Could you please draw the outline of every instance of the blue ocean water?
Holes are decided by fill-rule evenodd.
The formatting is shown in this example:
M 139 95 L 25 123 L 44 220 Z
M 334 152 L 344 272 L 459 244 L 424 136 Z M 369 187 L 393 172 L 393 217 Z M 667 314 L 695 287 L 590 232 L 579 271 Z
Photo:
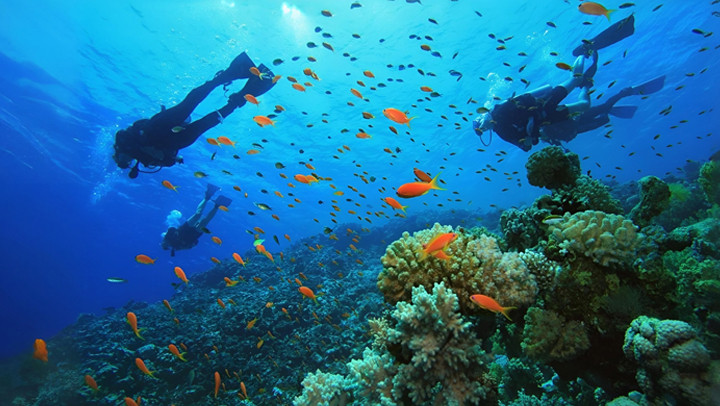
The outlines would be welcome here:
M 612 13 L 612 20 L 578 13 L 576 1 L 408 1 L 362 0 L 356 8 L 351 1 L 165 1 L 67 2 L 51 0 L 42 3 L 6 1 L 0 5 L 0 81 L 0 176 L 4 222 L 1 254 L 4 280 L 0 284 L 0 358 L 31 351 L 34 338 L 51 337 L 82 315 L 136 301 L 156 302 L 173 294 L 173 266 L 181 266 L 190 277 L 212 267 L 211 257 L 223 258 L 252 249 L 253 227 L 262 227 L 269 251 L 277 253 L 290 246 L 284 235 L 296 241 L 348 221 L 372 229 L 398 220 L 381 200 L 402 183 L 412 181 L 414 166 L 441 177 L 447 190 L 408 201 L 408 212 L 422 216 L 426 210 L 469 210 L 481 217 L 495 209 L 529 204 L 544 191 L 527 183 L 524 165 L 529 154 L 495 137 L 487 148 L 471 129 L 477 108 L 539 86 L 564 82 L 570 73 L 555 67 L 556 62 L 573 63 L 572 49 L 619 19 L 635 13 L 635 35 L 601 51 L 593 99 L 666 74 L 665 88 L 649 97 L 621 103 L 640 107 L 631 120 L 612 118 L 612 126 L 582 134 L 565 146 L 581 157 L 584 171 L 601 180 L 631 181 L 647 175 L 678 174 L 688 160 L 703 162 L 720 147 L 717 140 L 718 40 L 718 6 L 712 2 L 660 1 L 640 2 Z M 255 105 L 245 105 L 182 152 L 185 163 L 131 179 L 111 159 L 115 132 L 182 100 L 189 90 L 210 79 L 243 50 L 284 78 Z M 198 246 L 172 257 L 159 246 L 171 210 L 179 210 L 185 219 L 193 213 L 209 181 L 234 200 L 227 213 L 220 212 L 208 227 L 224 242 L 219 246 L 203 235 Z M 195 110 L 194 119 L 220 107 L 243 83 L 236 83 L 225 93 L 218 88 Z M 385 119 L 381 110 L 392 106 L 415 116 L 408 128 Z M 293 175 L 310 171 L 332 179 L 311 185 L 288 186 Z M 272 114 L 276 104 L 285 107 L 274 126 L 260 128 L 251 117 Z M 222 136 L 235 140 L 235 147 L 209 145 L 204 138 Z M 313 84 L 303 93 L 292 88 L 288 76 Z M 153 266 L 136 263 L 138 253 L 158 259 Z M 176 193 L 160 185 L 165 179 L 180 187 Z M 262 146 L 260 154 L 247 155 L 255 142 Z M 440 96 L 431 98 L 420 87 L 429 86 Z M 371 140 L 354 137 L 360 129 L 372 135 Z M 259 210 L 253 202 L 266 203 L 273 211 Z M 127 279 L 127 284 L 108 283 L 110 277 Z M 420 49 L 426 43 L 441 56 Z M 321 80 L 303 74 L 310 67 Z M 352 95 L 351 87 L 361 92 L 365 101 Z M 193 176 L 198 170 L 209 175 L 202 179 Z M 363 119 L 362 112 L 373 113 L 374 119 Z M 342 210 L 334 212 L 332 199 Z M 362 75 L 368 69 L 376 78 Z

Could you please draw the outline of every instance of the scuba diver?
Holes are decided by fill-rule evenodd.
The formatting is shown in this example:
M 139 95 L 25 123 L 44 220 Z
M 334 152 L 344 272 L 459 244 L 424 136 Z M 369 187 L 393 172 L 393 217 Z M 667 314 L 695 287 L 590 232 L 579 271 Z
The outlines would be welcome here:
M 162 234 L 163 237 L 161 245 L 164 250 L 171 250 L 171 256 L 175 256 L 175 251 L 193 248 L 194 246 L 198 244 L 199 238 L 205 231 L 208 224 L 215 215 L 221 206 L 228 207 L 233 200 L 225 196 L 218 196 L 215 200 L 215 205 L 205 217 L 202 217 L 206 204 L 220 188 L 212 184 L 208 184 L 204 198 L 198 206 L 195 213 L 186 221 L 178 227 L 169 227 L 167 231 Z
M 184 161 L 178 155 L 178 151 L 193 144 L 201 134 L 220 123 L 237 108 L 242 107 L 246 102 L 245 95 L 260 96 L 273 87 L 273 73 L 262 64 L 257 68 L 247 54 L 243 52 L 233 60 L 228 68 L 217 73 L 213 79 L 195 88 L 178 104 L 168 109 L 162 106 L 162 111 L 147 119 L 140 119 L 127 128 L 116 132 L 113 159 L 121 169 L 130 168 L 129 177 L 135 179 L 140 171 L 140 164 L 154 172 Z M 197 120 L 190 122 L 190 114 L 216 87 L 228 84 L 237 79 L 248 79 L 244 87 L 239 91 L 229 96 L 227 104 Z
M 632 15 L 609 27 L 591 40 L 586 40 L 573 51 L 573 55 L 578 57 L 571 68 L 573 76 L 565 82 L 555 87 L 548 85 L 524 94 L 513 97 L 496 105 L 489 111 L 476 118 L 473 123 L 473 128 L 484 144 L 483 133 L 492 130 L 504 140 L 524 150 L 528 151 L 541 140 L 554 144 L 573 139 L 577 134 L 597 128 L 607 123 L 610 115 L 626 118 L 631 118 L 637 108 L 636 106 L 614 106 L 621 98 L 633 95 L 649 94 L 660 90 L 664 83 L 664 77 L 657 78 L 642 85 L 624 89 L 600 106 L 591 107 L 589 90 L 593 83 L 593 77 L 597 70 L 598 56 L 597 51 L 618 42 L 634 33 L 634 16 Z M 581 88 L 579 102 L 561 105 L 560 102 L 573 90 L 577 87 Z M 592 65 L 583 73 L 585 57 L 593 57 Z

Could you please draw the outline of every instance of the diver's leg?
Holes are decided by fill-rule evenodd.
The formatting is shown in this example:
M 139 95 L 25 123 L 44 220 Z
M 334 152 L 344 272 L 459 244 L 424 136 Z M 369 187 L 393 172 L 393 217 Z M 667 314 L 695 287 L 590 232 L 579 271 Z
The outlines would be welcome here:
M 172 139 L 173 147 L 177 149 L 181 149 L 192 145 L 203 133 L 219 124 L 237 108 L 245 104 L 245 100 L 243 98 L 242 103 L 230 102 L 218 110 L 210 113 L 186 126 L 182 131 L 177 134 L 173 135 Z
M 209 199 L 204 198 L 200 203 L 197 208 L 195 213 L 187 220 L 187 223 L 191 226 L 197 229 L 197 225 L 201 222 L 201 218 L 204 211 L 206 205 Z
M 592 116 L 586 113 L 577 120 L 577 133 L 581 133 L 593 130 L 601 127 L 607 124 L 610 120 L 608 114 L 603 114 Z
M 220 205 L 216 204 L 215 205 L 207 215 L 203 218 L 198 223 L 195 227 L 197 230 L 201 230 L 204 228 L 206 228 L 209 223 L 218 211 L 219 206 Z
M 528 92 L 530 95 L 536 98 L 544 98 L 548 97 L 551 92 L 553 88 L 553 87 L 549 85 L 545 85 L 541 87 Z
M 591 105 L 589 93 L 587 88 L 583 88 L 582 87 L 578 102 L 567 104 L 566 105 L 568 112 L 571 116 L 587 112 L 590 108 Z

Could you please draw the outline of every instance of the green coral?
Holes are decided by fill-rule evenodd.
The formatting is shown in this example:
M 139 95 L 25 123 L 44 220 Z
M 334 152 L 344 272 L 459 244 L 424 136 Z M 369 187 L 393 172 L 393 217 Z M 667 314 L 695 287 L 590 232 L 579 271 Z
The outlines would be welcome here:
M 654 176 L 646 176 L 638 181 L 640 188 L 640 202 L 630 211 L 630 217 L 634 223 L 641 227 L 649 225 L 652 218 L 658 215 L 668 207 L 671 194 L 669 187 L 664 181 Z
M 572 320 L 568 321 L 561 315 L 556 312 L 535 307 L 530 307 L 525 316 L 525 326 L 523 332 L 522 348 L 525 354 L 534 359 L 547 362 L 558 361 L 568 361 L 578 356 L 590 348 L 590 342 L 585 328 L 582 322 Z
M 631 263 L 635 257 L 636 248 L 643 236 L 636 231 L 636 226 L 630 221 L 621 216 L 591 210 L 572 214 L 566 213 L 560 222 L 551 228 L 551 237 L 558 243 L 560 248 L 564 249 L 576 255 L 582 255 L 605 267 L 612 265 L 620 265 Z
M 573 213 L 588 210 L 596 210 L 614 214 L 622 214 L 623 210 L 620 202 L 611 195 L 608 187 L 598 180 L 582 175 L 577 180 L 574 185 L 566 185 L 554 191 L 550 201 L 542 205 L 538 204 L 538 208 L 550 208 L 553 213 L 563 213 L 568 212 Z
M 708 201 L 712 204 L 720 204 L 720 164 L 714 161 L 708 161 L 701 166 L 698 181 Z
M 432 229 L 419 231 L 411 235 L 405 231 L 402 237 L 388 246 L 385 254 L 381 259 L 384 268 L 379 275 L 377 286 L 391 305 L 402 300 L 409 300 L 413 287 L 422 286 L 430 290 L 435 283 L 444 282 L 460 299 L 460 309 L 465 314 L 476 314 L 482 311 L 478 306 L 470 301 L 470 295 L 483 294 L 492 297 L 503 306 L 525 306 L 533 303 L 538 290 L 535 278 L 521 258 L 518 253 L 500 251 L 496 238 L 485 235 L 478 236 L 465 234 L 460 230 L 454 230 L 459 236 L 448 245 L 446 253 L 452 258 L 445 260 L 429 255 L 423 259 L 422 247 L 438 234 L 454 231 L 450 226 L 442 226 L 436 223 Z
M 670 192 L 670 201 L 685 202 L 689 200 L 691 195 L 691 190 L 687 186 L 682 183 L 678 182 L 668 183 L 668 187 Z
M 579 158 L 577 154 L 571 152 L 565 153 L 562 148 L 555 146 L 548 146 L 530 155 L 526 164 L 528 182 L 532 185 L 546 188 L 552 190 L 567 185 L 573 185 L 580 174 L 580 167 Z

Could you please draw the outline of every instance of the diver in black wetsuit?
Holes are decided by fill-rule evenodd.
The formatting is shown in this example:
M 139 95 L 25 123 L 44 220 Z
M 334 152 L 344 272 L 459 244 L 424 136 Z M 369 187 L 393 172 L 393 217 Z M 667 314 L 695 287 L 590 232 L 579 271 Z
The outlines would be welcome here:
M 193 144 L 204 132 L 220 123 L 237 108 L 243 106 L 246 102 L 244 95 L 249 94 L 257 97 L 265 93 L 274 85 L 272 72 L 262 64 L 257 68 L 260 75 L 251 74 L 251 70 L 255 65 L 244 51 L 233 60 L 228 69 L 218 72 L 213 79 L 190 91 L 183 101 L 173 107 L 161 111 L 149 119 L 138 120 L 129 127 L 116 133 L 113 159 L 122 170 L 130 167 L 129 178 L 137 178 L 140 164 L 150 169 L 172 166 L 176 163 L 183 163 L 182 158 L 177 155 L 179 150 Z M 216 111 L 212 112 L 193 122 L 187 122 L 192 112 L 216 87 L 230 83 L 237 79 L 249 79 L 240 91 L 229 96 L 227 104 Z
M 206 204 L 219 189 L 216 185 L 208 184 L 204 198 L 198 206 L 195 213 L 179 227 L 170 227 L 163 235 L 163 239 L 161 245 L 164 250 L 171 250 L 171 256 L 174 256 L 176 250 L 182 250 L 191 248 L 198 244 L 199 238 L 205 231 L 208 224 L 215 215 L 221 206 L 228 207 L 233 200 L 225 196 L 220 196 L 215 199 L 215 204 L 213 208 L 205 217 L 202 217 Z
M 592 79 L 597 69 L 598 56 L 597 50 L 607 47 L 634 33 L 634 17 L 631 15 L 608 28 L 591 40 L 586 40 L 572 52 L 578 57 L 572 68 L 573 76 L 563 84 L 553 87 L 547 85 L 533 91 L 516 96 L 494 106 L 492 110 L 478 117 L 472 124 L 477 135 L 482 137 L 484 132 L 494 130 L 502 139 L 528 152 L 541 139 L 552 144 L 570 140 L 578 134 L 600 127 L 609 121 L 608 115 L 613 115 L 623 118 L 631 118 L 635 110 L 636 106 L 613 106 L 623 97 L 641 94 L 649 94 L 661 89 L 664 83 L 664 76 L 638 86 L 625 88 L 600 106 L 591 107 L 588 89 L 593 85 Z M 576 86 L 581 88 L 580 100 L 574 104 L 559 104 Z M 584 57 L 592 57 L 594 63 L 583 73 Z

